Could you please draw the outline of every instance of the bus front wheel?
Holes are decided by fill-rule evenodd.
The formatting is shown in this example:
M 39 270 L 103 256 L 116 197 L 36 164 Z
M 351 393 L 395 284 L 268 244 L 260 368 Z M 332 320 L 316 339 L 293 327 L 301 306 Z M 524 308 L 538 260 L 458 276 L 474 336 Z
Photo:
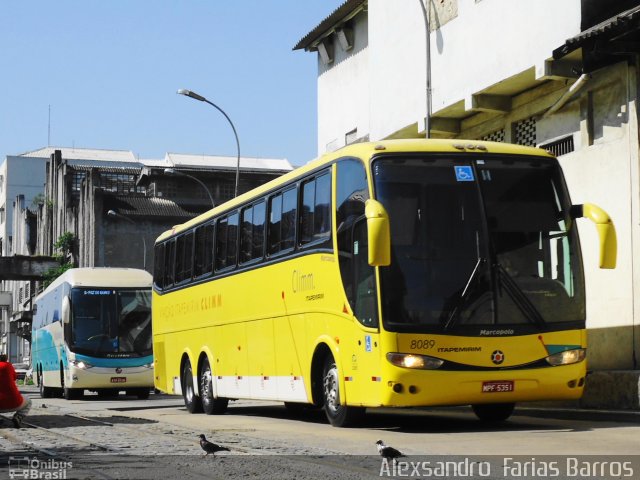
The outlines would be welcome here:
M 472 405 L 472 408 L 475 414 L 480 420 L 488 422 L 499 422 L 507 420 L 512 414 L 515 407 L 515 403 L 500 403 L 496 404 L 480 404 Z
M 53 396 L 53 390 L 49 387 L 44 386 L 43 377 L 43 375 L 41 371 L 40 371 L 38 375 L 38 381 L 39 391 L 41 398 L 52 398 Z
M 187 361 L 183 368 L 182 383 L 183 381 L 183 395 L 185 406 L 190 413 L 200 413 L 203 411 L 201 399 L 196 395 L 193 382 L 193 374 L 191 365 L 189 361 Z
M 363 407 L 349 407 L 342 404 L 339 383 L 339 373 L 335 361 L 330 357 L 326 360 L 323 372 L 323 390 L 324 410 L 327 417 L 332 426 L 339 427 L 346 427 L 351 426 L 363 417 L 365 410 Z
M 214 399 L 213 392 L 213 379 L 210 364 L 208 359 L 204 359 L 199 378 L 199 382 L 202 404 L 204 412 L 209 415 L 216 414 L 223 414 L 226 412 L 228 405 L 228 399 L 219 397 Z

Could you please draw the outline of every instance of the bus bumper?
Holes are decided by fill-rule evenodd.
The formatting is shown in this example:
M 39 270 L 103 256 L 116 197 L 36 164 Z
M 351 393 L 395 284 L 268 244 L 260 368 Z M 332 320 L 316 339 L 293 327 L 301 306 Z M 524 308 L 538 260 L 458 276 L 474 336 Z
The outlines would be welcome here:
M 87 369 L 83 369 L 72 367 L 69 369 L 67 385 L 69 388 L 88 389 L 101 389 L 110 388 L 123 390 L 131 388 L 144 387 L 150 388 L 154 386 L 153 368 L 141 366 L 142 367 L 112 368 L 94 367 Z
M 571 365 L 525 370 L 467 371 L 412 371 L 395 367 L 390 369 L 387 382 L 383 376 L 382 405 L 396 407 L 460 405 L 492 403 L 508 403 L 528 401 L 557 400 L 573 400 L 581 398 L 584 388 L 586 373 L 586 361 Z

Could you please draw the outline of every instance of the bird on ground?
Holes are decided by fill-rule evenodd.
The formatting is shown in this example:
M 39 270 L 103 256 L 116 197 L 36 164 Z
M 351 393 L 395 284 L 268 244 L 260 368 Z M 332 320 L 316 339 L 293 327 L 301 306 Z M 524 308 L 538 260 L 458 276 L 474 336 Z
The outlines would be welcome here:
M 406 457 L 400 451 L 390 446 L 385 445 L 382 440 L 378 440 L 376 443 L 377 448 L 380 455 L 381 456 L 388 461 L 390 460 L 395 462 L 399 457 Z
M 204 434 L 200 434 L 200 445 L 202 449 L 206 452 L 205 456 L 210 453 L 215 455 L 216 452 L 223 451 L 231 451 L 225 447 L 211 442 L 207 440 Z

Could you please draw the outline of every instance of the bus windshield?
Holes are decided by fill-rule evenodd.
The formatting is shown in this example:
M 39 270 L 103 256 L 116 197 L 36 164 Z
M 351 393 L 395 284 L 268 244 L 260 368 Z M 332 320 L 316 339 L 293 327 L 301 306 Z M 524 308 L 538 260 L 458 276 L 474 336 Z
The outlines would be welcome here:
M 507 326 L 515 333 L 534 330 L 554 330 L 585 325 L 584 283 L 577 233 L 570 215 L 570 201 L 557 160 L 523 157 L 476 157 L 472 160 L 464 160 L 460 157 L 405 157 L 384 157 L 374 161 L 373 170 L 376 197 L 387 209 L 391 226 L 392 260 L 390 266 L 380 268 L 382 311 L 385 328 L 391 331 L 453 332 L 468 329 L 490 331 Z
M 102 357 L 121 357 L 150 355 L 152 348 L 151 323 L 151 290 L 129 289 L 89 288 L 72 288 L 71 293 L 71 323 L 69 347 L 73 352 Z

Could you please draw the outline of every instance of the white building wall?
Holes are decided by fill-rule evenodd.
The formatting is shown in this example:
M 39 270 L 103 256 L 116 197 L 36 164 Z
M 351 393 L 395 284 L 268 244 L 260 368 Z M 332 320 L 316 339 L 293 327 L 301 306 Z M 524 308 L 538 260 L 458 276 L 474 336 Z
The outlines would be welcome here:
M 440 27 L 431 32 L 432 76 L 432 109 L 433 113 L 469 98 L 472 94 L 530 69 L 533 78 L 535 69 L 551 56 L 551 52 L 568 38 L 580 33 L 580 0 L 481 0 L 446 0 L 437 3 L 438 14 L 432 14 L 432 24 Z M 336 50 L 336 61 L 327 69 L 320 62 L 318 84 L 318 153 L 334 149 L 336 143 L 357 121 L 359 132 L 366 127 L 371 140 L 382 139 L 424 119 L 426 110 L 426 48 L 424 16 L 418 0 L 368 0 L 368 50 L 365 58 L 349 57 L 345 63 L 339 57 L 339 46 Z M 359 16 L 359 29 L 366 25 Z
M 333 48 L 334 61 L 326 65 L 322 61 L 318 55 L 318 69 L 319 73 L 318 82 L 318 152 L 323 153 L 345 146 L 345 134 L 357 129 L 356 137 L 360 138 L 369 134 L 369 74 L 368 23 L 366 15 L 361 15 L 354 20 L 353 37 L 353 48 L 345 52 L 338 43 L 334 41 Z

